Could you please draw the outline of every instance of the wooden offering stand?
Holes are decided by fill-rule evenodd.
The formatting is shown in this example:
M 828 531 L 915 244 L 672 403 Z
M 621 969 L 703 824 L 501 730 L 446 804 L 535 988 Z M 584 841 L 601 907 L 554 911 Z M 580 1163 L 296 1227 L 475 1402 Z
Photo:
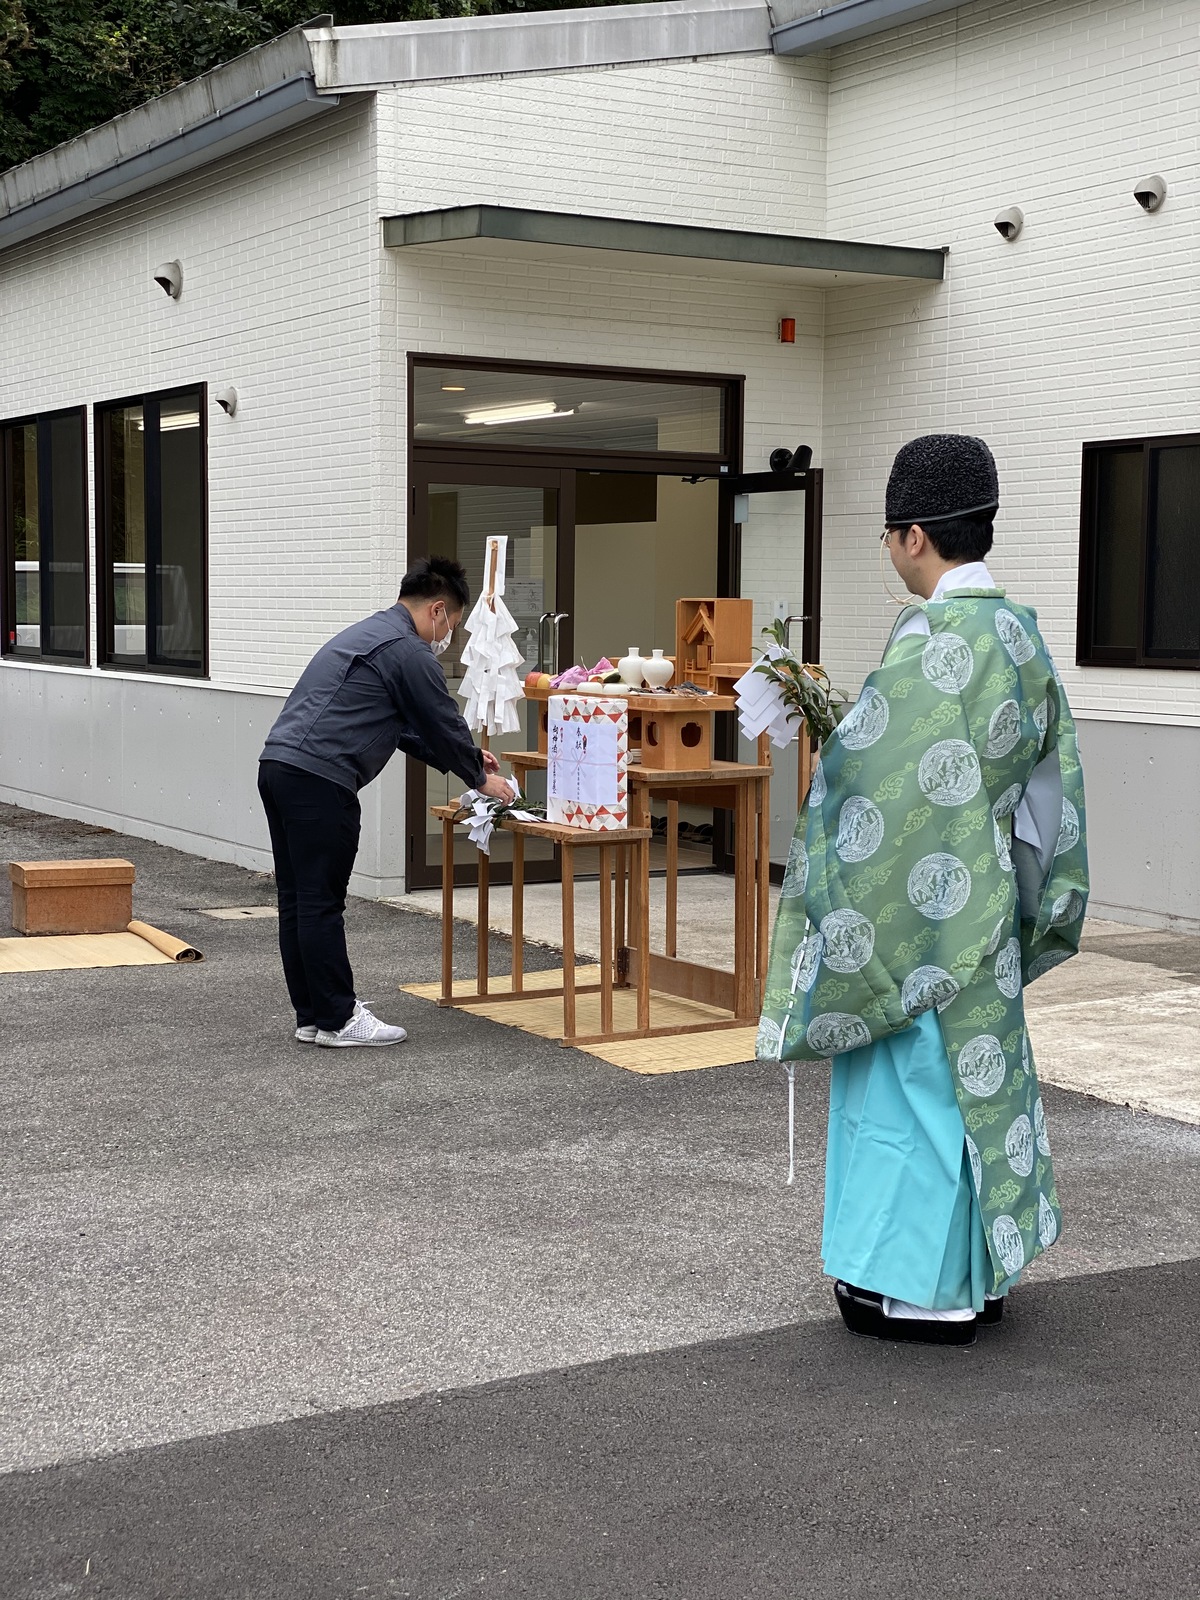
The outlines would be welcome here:
M 634 883 L 648 882 L 650 827 L 602 832 L 504 816 L 496 825 L 513 836 L 512 875 L 512 964 L 509 988 L 491 990 L 489 970 L 489 856 L 479 852 L 475 990 L 456 995 L 453 982 L 453 894 L 454 828 L 459 809 L 453 806 L 431 807 L 431 814 L 443 823 L 442 946 L 440 1006 L 462 1006 L 563 996 L 563 1045 L 603 1043 L 688 1030 L 677 1028 L 654 1030 L 650 1018 L 650 971 L 643 971 L 636 983 L 636 1027 L 632 1030 L 613 1030 L 613 989 L 620 969 L 615 940 L 625 926 L 624 865 L 628 856 Z M 524 842 L 527 837 L 549 841 L 561 850 L 563 981 L 560 987 L 525 989 L 523 963 Z M 577 985 L 574 933 L 575 851 L 590 848 L 598 852 L 600 907 L 600 983 Z M 577 1031 L 576 995 L 599 992 L 600 1032 L 580 1035 Z M 638 902 L 639 927 L 644 944 L 649 938 L 648 897 L 643 893 Z M 619 860 L 617 915 L 614 920 L 613 871 Z
M 766 971 L 769 931 L 769 760 L 761 750 L 757 765 L 715 761 L 704 767 L 661 769 L 632 764 L 627 769 L 630 830 L 589 837 L 612 844 L 616 850 L 616 892 L 615 907 L 617 986 L 653 989 L 722 1009 L 730 1014 L 696 1026 L 695 1032 L 745 1025 L 758 1020 Z M 730 810 L 734 818 L 734 971 L 681 960 L 678 954 L 678 811 L 680 803 Z M 667 802 L 667 816 L 664 953 L 650 952 L 648 962 L 641 955 L 649 950 L 649 849 L 636 855 L 624 842 L 650 835 L 650 803 Z M 537 751 L 511 751 L 504 755 L 524 789 L 529 771 L 547 766 L 547 756 Z M 640 1029 L 634 1037 L 690 1031 L 686 1028 Z M 564 899 L 567 875 L 564 853 Z

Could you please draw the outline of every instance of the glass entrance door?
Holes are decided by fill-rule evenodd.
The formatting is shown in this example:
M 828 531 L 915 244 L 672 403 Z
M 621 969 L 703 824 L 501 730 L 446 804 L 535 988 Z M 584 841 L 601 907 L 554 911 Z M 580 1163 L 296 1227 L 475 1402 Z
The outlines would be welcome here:
M 483 587 L 486 538 L 499 535 L 508 537 L 504 599 L 517 624 L 516 642 L 522 654 L 521 676 L 541 665 L 554 671 L 554 663 L 539 654 L 552 652 L 555 629 L 540 626 L 543 615 L 569 613 L 571 577 L 571 557 L 566 538 L 570 475 L 554 471 L 456 466 L 418 470 L 414 489 L 411 554 L 443 556 L 460 561 L 466 570 L 473 606 Z M 409 883 L 413 888 L 441 883 L 441 825 L 429 816 L 430 806 L 454 803 L 463 789 L 460 777 L 408 763 Z M 534 881 L 557 877 L 554 850 L 537 840 L 526 841 L 526 877 Z M 490 739 L 490 748 L 503 759 L 505 750 L 536 747 L 536 729 L 526 726 L 531 708 L 521 706 L 522 727 L 515 733 Z M 464 672 L 460 656 L 469 636 L 461 625 L 450 648 L 441 659 L 451 691 L 457 696 Z M 477 850 L 462 829 L 456 835 L 455 881 L 474 883 Z M 511 837 L 497 830 L 492 842 L 493 877 L 503 882 L 511 873 Z M 563 614 L 556 630 L 559 659 L 564 667 L 572 658 L 572 618 Z

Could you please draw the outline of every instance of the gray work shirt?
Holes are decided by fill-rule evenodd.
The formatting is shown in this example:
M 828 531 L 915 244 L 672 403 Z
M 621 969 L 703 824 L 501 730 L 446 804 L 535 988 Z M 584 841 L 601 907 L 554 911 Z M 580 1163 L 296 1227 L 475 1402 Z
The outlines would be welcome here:
M 374 779 L 397 749 L 443 772 L 455 772 L 468 786 L 479 787 L 485 776 L 481 754 L 447 687 L 445 676 L 429 644 L 420 638 L 408 608 L 398 603 L 347 628 L 320 648 L 304 671 L 271 730 L 260 758 L 301 768 L 356 792 Z

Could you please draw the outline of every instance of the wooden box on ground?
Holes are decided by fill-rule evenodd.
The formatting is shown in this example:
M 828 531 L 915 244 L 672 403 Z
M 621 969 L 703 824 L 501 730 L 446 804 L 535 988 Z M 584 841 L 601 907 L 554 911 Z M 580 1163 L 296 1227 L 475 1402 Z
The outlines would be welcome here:
M 10 863 L 9 872 L 12 888 L 12 926 L 20 933 L 28 935 L 90 934 L 124 932 L 132 918 L 132 886 L 136 877 L 133 863 L 122 859 L 92 859 L 21 862 Z
M 690 682 L 701 688 L 718 690 L 718 678 L 730 679 L 733 666 L 738 666 L 737 677 L 746 669 L 738 664 L 750 662 L 753 619 L 753 601 L 741 598 L 683 598 L 676 602 L 676 647 L 674 684 L 679 685 Z

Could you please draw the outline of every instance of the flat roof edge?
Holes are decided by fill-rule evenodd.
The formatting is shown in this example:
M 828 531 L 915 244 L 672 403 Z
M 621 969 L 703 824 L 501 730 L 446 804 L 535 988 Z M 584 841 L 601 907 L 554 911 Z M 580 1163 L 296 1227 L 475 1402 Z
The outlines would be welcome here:
M 176 177 L 338 107 L 342 97 L 318 95 L 311 76 L 298 76 L 261 92 L 246 102 L 217 111 L 214 115 L 159 142 L 0 214 L 0 251 Z
M 547 212 L 480 204 L 383 218 L 384 245 L 393 248 L 447 245 L 483 238 L 518 243 L 600 249 L 794 269 L 810 269 L 940 282 L 944 276 L 945 258 L 943 250 L 765 233 L 581 214 Z
M 314 29 L 305 32 L 320 87 L 331 90 L 377 88 L 421 81 L 466 79 L 771 51 L 771 16 L 766 0 L 667 0 L 661 4 L 627 5 Z
M 771 35 L 774 52 L 781 55 L 802 55 L 820 52 L 840 44 L 898 27 L 910 22 L 959 8 L 964 0 L 842 0 L 839 3 L 813 10 L 811 14 L 798 17 L 773 28 Z

